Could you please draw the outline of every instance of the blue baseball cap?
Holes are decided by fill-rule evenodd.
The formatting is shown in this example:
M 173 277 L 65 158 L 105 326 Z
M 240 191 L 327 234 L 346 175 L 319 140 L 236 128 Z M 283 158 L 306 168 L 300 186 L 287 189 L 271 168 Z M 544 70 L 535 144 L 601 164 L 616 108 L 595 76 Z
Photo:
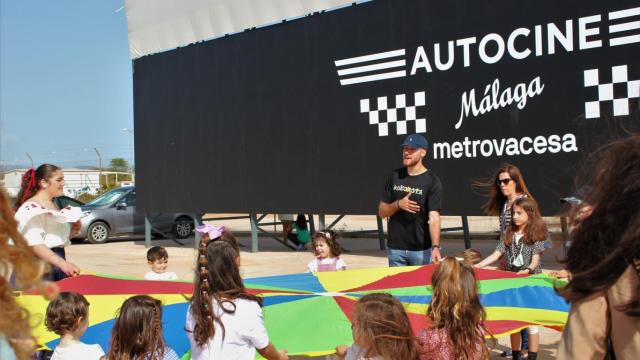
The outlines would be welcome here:
M 416 148 L 421 148 L 427 150 L 428 150 L 428 142 L 424 136 L 417 134 L 412 134 L 408 136 L 407 136 L 401 146 L 407 146 L 415 149 Z

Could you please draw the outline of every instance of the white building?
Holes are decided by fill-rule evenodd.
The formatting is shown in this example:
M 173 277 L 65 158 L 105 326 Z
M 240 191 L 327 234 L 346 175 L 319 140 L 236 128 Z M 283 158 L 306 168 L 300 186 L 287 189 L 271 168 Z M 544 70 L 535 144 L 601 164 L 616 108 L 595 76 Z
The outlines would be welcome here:
M 64 191 L 65 195 L 69 196 L 74 198 L 83 193 L 95 194 L 100 188 L 100 170 L 78 169 L 68 168 L 70 169 L 62 169 L 65 180 L 65 186 Z M 20 189 L 22 176 L 29 169 L 16 169 L 6 172 L 4 175 L 4 185 L 10 197 L 16 197 Z

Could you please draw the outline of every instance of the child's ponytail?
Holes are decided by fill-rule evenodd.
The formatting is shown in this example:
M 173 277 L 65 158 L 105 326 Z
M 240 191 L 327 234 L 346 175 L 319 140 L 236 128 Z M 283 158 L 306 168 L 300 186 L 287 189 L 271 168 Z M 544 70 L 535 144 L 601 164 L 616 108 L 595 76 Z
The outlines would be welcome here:
M 14 204 L 14 212 L 27 200 L 35 195 L 39 189 L 39 182 L 42 180 L 47 180 L 54 176 L 54 172 L 61 170 L 59 167 L 49 164 L 42 164 L 36 169 L 31 168 L 24 173 L 21 180 L 21 187 Z
M 24 173 L 21 179 L 21 187 L 14 204 L 14 211 L 16 211 L 24 202 L 35 194 L 36 184 L 35 177 L 35 171 L 32 167 Z
M 212 309 L 211 310 L 212 302 L 209 293 L 210 289 L 209 278 L 209 272 L 207 267 L 208 263 L 206 256 L 207 245 L 211 240 L 204 236 L 200 241 L 198 259 L 197 280 L 194 289 L 193 304 L 191 310 L 196 320 L 196 325 L 194 329 L 194 337 L 199 346 L 204 345 L 209 338 L 213 337 L 215 333 L 214 329 Z

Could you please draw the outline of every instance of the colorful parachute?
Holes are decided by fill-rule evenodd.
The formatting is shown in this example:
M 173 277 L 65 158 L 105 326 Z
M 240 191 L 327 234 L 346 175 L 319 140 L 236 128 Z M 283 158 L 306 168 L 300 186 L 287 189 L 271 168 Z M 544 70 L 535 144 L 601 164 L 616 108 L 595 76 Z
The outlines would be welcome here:
M 246 279 L 245 284 L 249 292 L 264 296 L 264 317 L 270 338 L 277 348 L 287 348 L 292 355 L 318 355 L 332 353 L 336 345 L 352 343 L 350 319 L 354 305 L 360 297 L 372 292 L 388 292 L 405 304 L 414 332 L 427 325 L 424 315 L 431 298 L 431 276 L 435 265 L 355 270 L 313 274 L 307 273 Z M 90 303 L 90 327 L 81 340 L 87 343 L 98 343 L 107 350 L 111 330 L 117 310 L 125 299 L 136 294 L 148 294 L 163 301 L 163 322 L 165 337 L 169 345 L 188 359 L 189 344 L 184 331 L 185 317 L 192 288 L 191 283 L 147 281 L 105 276 L 83 275 L 59 282 L 61 291 L 74 291 L 84 294 Z M 569 306 L 554 290 L 554 280 L 544 275 L 524 275 L 492 270 L 477 270 L 480 286 L 481 300 L 487 312 L 486 328 L 497 337 L 512 333 L 532 324 L 561 329 L 566 322 Z M 24 294 L 18 298 L 31 312 L 37 325 L 34 332 L 41 343 L 53 349 L 60 337 L 46 331 L 43 320 L 47 301 L 37 294 Z

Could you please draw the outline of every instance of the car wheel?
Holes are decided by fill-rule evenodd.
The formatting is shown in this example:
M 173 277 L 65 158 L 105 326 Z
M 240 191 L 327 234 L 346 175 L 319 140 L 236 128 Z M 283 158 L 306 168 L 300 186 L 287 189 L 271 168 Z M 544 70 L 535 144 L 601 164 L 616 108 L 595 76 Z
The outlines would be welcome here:
M 107 242 L 109 235 L 109 228 L 107 224 L 103 222 L 98 221 L 90 225 L 87 232 L 87 239 L 90 243 L 97 244 L 101 244 Z
M 193 220 L 187 217 L 182 217 L 177 219 L 173 226 L 173 232 L 176 237 L 182 239 L 190 236 L 194 229 Z

